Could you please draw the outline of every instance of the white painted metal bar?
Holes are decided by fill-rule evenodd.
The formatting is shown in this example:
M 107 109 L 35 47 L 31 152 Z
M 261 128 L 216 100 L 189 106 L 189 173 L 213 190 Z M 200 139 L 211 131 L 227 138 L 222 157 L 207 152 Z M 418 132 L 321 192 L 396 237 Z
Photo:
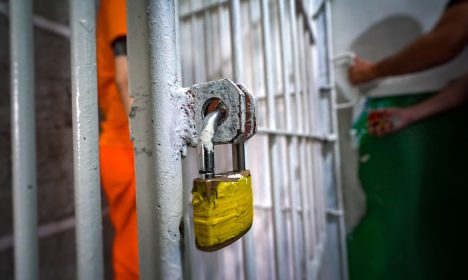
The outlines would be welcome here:
M 200 36 L 197 32 L 196 23 L 197 23 L 195 14 L 190 15 L 190 19 L 191 25 L 190 23 L 191 31 L 191 40 L 194 45 L 194 46 L 198 46 L 198 44 L 200 40 Z M 191 82 L 194 83 L 198 81 L 198 77 L 199 73 L 198 68 L 199 67 L 201 63 L 200 59 L 200 55 L 192 55 L 192 77 Z M 195 0 L 190 0 L 190 6 L 191 10 L 195 10 Z
M 291 220 L 292 256 L 292 264 L 293 268 L 292 275 L 292 279 L 300 279 L 302 274 L 301 267 L 300 251 L 301 241 L 297 236 L 297 230 L 299 227 L 299 218 L 298 214 L 295 210 L 299 204 L 298 191 L 299 187 L 295 179 L 295 168 L 297 165 L 297 138 L 288 137 L 286 141 L 288 157 L 287 166 L 289 195 L 292 212 L 291 213 Z M 277 0 L 278 9 L 278 13 L 280 29 L 280 36 L 281 46 L 283 94 L 285 99 L 285 109 L 286 127 L 289 132 L 293 129 L 293 113 L 290 97 L 291 88 L 289 79 L 290 69 L 289 64 L 291 60 L 291 43 L 290 41 L 291 37 L 288 31 L 288 25 L 285 0 Z
M 211 11 L 216 9 L 220 7 L 220 6 L 224 6 L 228 5 L 230 0 L 217 0 L 212 3 L 210 3 L 201 7 L 193 9 L 180 15 L 180 19 L 183 20 L 187 20 L 192 17 L 201 15 L 207 11 Z
M 70 0 L 71 47 L 72 87 L 73 134 L 74 169 L 75 201 L 77 260 L 78 279 L 103 279 L 103 271 L 101 205 L 98 135 L 97 79 L 96 74 L 95 5 L 94 0 Z
M 241 23 L 240 4 L 240 0 L 230 0 L 230 19 L 231 39 L 233 66 L 233 77 L 235 82 L 242 83 L 244 78 L 243 64 L 242 35 Z M 242 239 L 243 262 L 244 266 L 244 278 L 248 280 L 252 280 L 256 279 L 255 270 L 255 251 L 253 239 L 253 233 L 251 229 Z M 232 151 L 233 169 L 238 171 L 246 169 L 245 160 L 245 148 L 243 143 L 232 146 Z
M 315 166 L 316 170 L 318 185 L 317 193 L 318 199 L 317 199 L 320 211 L 319 211 L 318 215 L 320 219 L 320 234 L 322 242 L 325 247 L 326 237 L 326 209 L 324 185 L 325 183 L 324 179 L 323 156 L 321 155 L 322 151 L 321 152 L 322 146 L 313 143 L 314 159 L 316 162 Z M 322 85 L 319 82 L 319 59 L 317 50 L 318 46 L 316 44 L 311 47 L 311 57 L 312 61 L 311 66 L 314 70 L 311 74 L 311 79 L 317 82 L 314 87 L 313 101 L 314 105 L 313 109 L 320 113 L 320 97 Z M 319 114 L 313 121 L 314 131 L 318 131 L 321 133 L 325 133 L 321 128 L 321 124 L 323 121 L 323 116 Z
M 297 7 L 301 14 L 303 15 L 305 28 L 307 31 L 308 32 L 304 34 L 304 36 L 308 35 L 311 42 L 314 43 L 315 41 L 315 35 L 313 30 L 312 25 L 310 14 L 310 13 L 307 9 L 306 5 L 304 2 L 304 0 L 295 0 L 297 3 Z
M 287 130 L 291 130 L 293 126 L 293 121 L 291 112 L 292 108 L 290 97 L 290 91 L 291 93 L 289 78 L 290 71 L 289 66 L 291 48 L 289 32 L 287 30 L 286 7 L 285 0 L 277 0 L 279 23 L 280 38 L 281 58 L 282 76 L 283 90 L 283 94 L 285 102 L 285 112 L 286 126 Z
M 155 279 L 157 274 L 156 269 L 157 256 L 156 255 L 158 229 L 156 221 L 156 212 L 154 202 L 156 195 L 154 172 L 153 134 L 150 128 L 153 126 L 152 115 L 152 97 L 149 93 L 151 92 L 150 79 L 149 31 L 147 10 L 148 1 L 139 1 L 127 0 L 127 6 L 132 8 L 127 10 L 128 45 L 129 87 L 129 92 L 133 99 L 133 107 L 138 108 L 135 112 L 134 116 L 130 118 L 135 156 L 136 188 L 139 256 L 139 266 L 141 279 Z
M 260 134 L 271 134 L 279 136 L 295 137 L 302 138 L 306 138 L 314 141 L 321 142 L 333 142 L 337 140 L 336 136 L 332 134 L 328 135 L 313 134 L 297 132 L 292 131 L 278 130 L 268 128 L 264 127 L 261 127 L 257 129 L 257 133 Z
M 307 133 L 311 133 L 311 128 L 310 126 L 312 121 L 308 97 L 308 82 L 306 76 L 306 63 L 309 63 L 306 58 L 306 53 L 304 48 L 306 39 L 305 37 L 307 33 L 304 27 L 304 23 L 305 19 L 303 14 L 299 15 L 298 28 L 298 48 L 300 60 L 298 61 L 299 65 L 299 74 L 301 82 L 301 103 L 303 115 L 305 119 L 303 123 L 302 130 Z
M 298 19 L 296 13 L 296 1 L 290 1 L 291 32 L 292 36 L 292 48 L 294 60 L 293 59 L 295 84 L 295 93 L 297 125 L 296 130 L 302 132 L 303 134 L 307 134 L 304 128 L 306 124 L 307 119 L 304 118 L 303 104 L 302 100 L 302 85 L 300 61 L 302 59 L 299 47 L 298 28 Z M 309 270 L 309 266 L 308 257 L 310 245 L 309 222 L 307 218 L 308 207 L 306 197 L 306 184 L 304 154 L 303 148 L 304 142 L 304 138 L 299 138 L 297 141 L 297 148 L 298 146 L 297 156 L 299 168 L 300 184 L 300 202 L 302 210 L 301 218 L 302 222 L 303 250 L 303 265 L 302 269 L 304 274 L 303 278 L 307 278 L 307 273 Z
M 296 131 L 304 132 L 302 129 L 303 125 L 303 121 L 302 119 L 303 113 L 300 98 L 301 80 L 299 75 L 300 71 L 299 64 L 300 57 L 299 59 L 298 41 L 297 28 L 296 7 L 295 0 L 288 2 L 290 3 L 290 7 L 291 29 L 290 31 L 292 36 L 292 51 L 294 60 L 293 61 L 294 69 L 295 101 L 296 121 L 297 127 Z
M 276 279 L 285 279 L 285 274 L 283 264 L 285 238 L 283 228 L 284 223 L 283 214 L 281 210 L 281 190 L 280 163 L 280 147 L 274 135 L 269 135 L 268 140 L 271 159 L 269 163 L 271 182 L 272 193 L 273 211 L 275 262 Z M 261 14 L 263 46 L 263 51 L 265 75 L 267 102 L 268 126 L 272 129 L 276 129 L 276 114 L 274 98 L 274 92 L 273 77 L 274 77 L 272 61 L 273 59 L 271 33 L 270 26 L 269 0 L 261 0 Z
M 204 49 L 205 53 L 204 57 L 205 57 L 205 74 L 207 80 L 213 80 L 214 67 L 213 58 L 214 50 L 215 48 L 213 44 L 214 43 L 213 36 L 213 27 L 212 20 L 213 16 L 209 9 L 205 9 L 203 14 L 204 36 L 205 45 Z M 211 0 L 202 0 L 202 4 L 206 5 L 210 5 Z
M 322 146 L 315 144 L 317 143 L 312 143 L 312 147 L 314 155 L 317 185 L 316 200 L 319 208 L 318 215 L 319 231 L 319 235 L 324 246 L 325 246 L 326 222 L 325 204 L 324 183 L 325 185 L 324 178 L 323 159 L 321 150 Z M 310 49 L 310 58 L 312 62 L 311 68 L 315 70 L 310 73 L 310 79 L 316 81 L 316 82 L 313 88 L 313 93 L 312 98 L 314 106 L 314 110 L 318 112 L 319 110 L 319 96 L 320 92 L 318 74 L 318 60 L 316 56 L 316 52 L 317 46 L 312 46 Z M 317 115 L 313 122 L 313 131 L 320 131 L 320 121 L 321 123 L 320 115 Z
M 173 96 L 177 94 L 180 83 L 177 71 L 177 53 L 175 1 L 144 0 L 131 3 L 132 9 L 128 9 L 129 45 L 129 74 L 130 90 L 139 109 L 131 121 L 136 161 L 139 244 L 140 279 L 182 279 L 181 234 L 179 228 L 182 222 L 183 204 L 181 150 L 183 145 L 178 146 L 173 125 L 183 121 L 174 106 Z
M 308 185 L 308 193 L 309 203 L 311 210 L 309 213 L 312 225 L 310 229 L 312 233 L 312 255 L 309 261 L 313 262 L 318 256 L 317 251 L 320 244 L 320 237 L 317 233 L 318 227 L 318 217 L 317 217 L 321 210 L 316 200 L 317 195 L 317 191 L 319 187 L 318 176 L 317 163 L 314 159 L 318 155 L 313 151 L 312 146 L 318 144 L 311 141 L 306 141 L 306 150 L 308 171 L 307 175 Z M 309 36 L 301 36 L 301 50 L 305 59 L 303 59 L 303 74 L 305 86 L 304 92 L 305 96 L 306 110 L 308 113 L 308 124 L 306 128 L 308 131 L 313 132 L 315 127 L 314 123 L 320 114 L 320 111 L 316 110 L 314 106 L 316 103 L 313 97 L 313 85 L 318 82 L 311 74 L 311 66 L 313 62 L 310 53 L 311 45 L 312 43 Z M 313 275 L 315 272 L 311 263 L 309 275 Z M 308 32 L 307 30 L 303 30 L 304 34 Z
M 12 162 L 13 202 L 15 275 L 16 279 L 38 279 L 37 195 L 36 161 L 35 112 L 34 87 L 35 83 L 34 66 L 34 49 L 32 13 L 32 0 L 15 0 L 10 3 L 10 39 L 11 107 Z
M 32 15 L 32 21 L 34 25 L 42 29 L 65 38 L 68 39 L 70 38 L 70 28 L 67 26 L 57 22 L 52 21 L 41 16 L 36 15 Z M 6 16 L 9 16 L 9 5 L 6 3 L 1 2 L 0 5 L 0 14 L 2 14 Z
M 338 143 L 335 141 L 334 148 L 334 162 L 337 200 L 338 204 L 338 211 L 344 212 L 342 188 L 341 167 L 341 162 L 340 149 Z M 347 280 L 348 278 L 348 267 L 346 241 L 346 230 L 344 216 L 339 217 L 339 232 L 340 240 L 339 240 L 341 268 L 342 279 Z M 333 32 L 331 14 L 331 4 L 328 0 L 325 5 L 326 21 L 327 42 L 328 50 L 328 56 L 327 60 L 329 64 L 329 69 L 332 69 L 332 55 L 333 45 L 332 36 Z M 332 112 L 331 116 L 333 133 L 339 137 L 338 122 L 338 112 L 335 104 L 337 101 L 335 83 L 334 72 L 330 70 L 329 74 L 330 76 L 330 84 L 332 88 L 330 96 L 332 105 L 331 108 Z
M 308 243 L 310 247 L 307 248 L 306 261 L 306 268 L 307 278 L 310 278 L 314 273 L 313 261 L 316 257 L 317 243 L 315 212 L 316 212 L 316 205 L 313 198 L 314 197 L 313 193 L 316 187 L 313 178 L 314 174 L 311 159 L 314 155 L 311 153 L 310 146 L 310 142 L 303 138 L 302 143 L 302 147 L 304 155 L 305 183 L 303 187 L 305 199 L 307 206 L 305 214 L 306 218 L 309 222 L 309 229 L 308 227 L 310 241 Z M 298 33 L 299 43 L 300 57 L 303 57 L 300 61 L 300 66 L 302 90 L 302 99 L 303 109 L 306 119 L 303 130 L 309 133 L 313 131 L 311 125 L 313 120 L 313 116 L 315 112 L 311 110 L 309 96 L 310 92 L 309 83 L 310 82 L 307 78 L 307 65 L 310 61 L 307 55 L 306 46 L 308 40 L 307 31 L 304 27 L 305 14 L 301 14 L 299 18 L 299 35 Z
M 311 228 L 310 221 L 308 218 L 308 213 L 310 210 L 310 205 L 308 204 L 307 187 L 307 173 L 308 171 L 306 167 L 305 140 L 301 139 L 298 142 L 299 145 L 298 154 L 300 170 L 301 192 L 301 203 L 303 212 L 302 213 L 303 234 L 304 238 L 304 246 L 303 244 L 304 252 L 304 272 L 307 279 L 307 273 L 311 270 L 310 265 L 309 259 L 311 254 L 310 250 L 312 241 L 310 228 Z
M 315 216 L 315 208 L 316 206 L 313 199 L 313 193 L 315 186 L 312 176 L 313 172 L 313 168 L 309 159 L 313 156 L 309 148 L 309 142 L 304 140 L 303 139 L 302 145 L 304 155 L 305 153 L 304 165 L 306 169 L 305 174 L 305 183 L 303 187 L 304 192 L 307 205 L 306 217 L 309 221 L 310 225 L 308 229 L 310 238 L 309 246 L 307 252 L 307 261 L 308 263 L 312 261 L 315 255 L 317 239 L 315 229 L 316 225 Z M 306 46 L 308 39 L 307 34 L 307 30 L 304 29 L 305 14 L 301 14 L 299 17 L 298 39 L 300 55 L 300 69 L 302 89 L 301 88 L 303 109 L 306 119 L 303 130 L 310 133 L 312 129 L 311 125 L 313 120 L 309 100 L 309 81 L 307 78 L 307 67 L 306 63 L 310 63 L 310 62 L 307 56 Z M 307 272 L 309 276 L 312 272 L 312 267 L 309 263 Z

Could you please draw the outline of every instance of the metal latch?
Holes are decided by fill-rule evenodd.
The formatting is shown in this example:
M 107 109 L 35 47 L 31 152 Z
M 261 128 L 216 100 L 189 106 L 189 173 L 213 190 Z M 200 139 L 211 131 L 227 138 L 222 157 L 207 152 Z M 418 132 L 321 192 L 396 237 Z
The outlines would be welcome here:
M 238 144 L 246 141 L 255 134 L 257 125 L 255 107 L 255 98 L 241 85 L 236 85 L 232 81 L 225 79 L 192 86 L 189 90 L 194 99 L 195 126 L 197 133 L 190 145 L 198 145 L 199 163 L 199 177 L 194 180 L 192 193 L 193 217 L 196 246 L 201 250 L 213 251 L 224 247 L 234 242 L 244 235 L 251 228 L 253 220 L 253 200 L 250 171 L 244 170 L 219 174 L 215 174 L 214 153 L 214 144 Z

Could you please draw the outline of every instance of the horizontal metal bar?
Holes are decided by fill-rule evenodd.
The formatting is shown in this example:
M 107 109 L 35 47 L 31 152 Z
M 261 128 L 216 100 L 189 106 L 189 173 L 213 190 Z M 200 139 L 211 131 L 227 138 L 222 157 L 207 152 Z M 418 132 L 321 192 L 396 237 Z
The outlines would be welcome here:
M 265 127 L 261 127 L 257 129 L 257 133 L 260 134 L 264 134 L 281 136 L 290 137 L 294 137 L 310 139 L 320 142 L 334 142 L 338 139 L 337 138 L 334 134 L 327 135 L 313 134 L 290 131 L 274 129 L 264 128 Z
M 344 214 L 345 213 L 341 210 L 336 209 L 332 209 L 328 208 L 327 210 L 326 208 L 326 214 L 332 216 L 338 217 L 342 217 Z
M 213 3 L 208 4 L 196 9 L 191 10 L 188 12 L 182 13 L 179 15 L 179 19 L 183 21 L 188 20 L 193 16 L 201 16 L 207 11 L 212 11 L 216 9 L 220 6 L 226 6 L 230 3 L 229 2 L 228 0 L 220 0 L 220 1 Z
M 69 230 L 75 228 L 76 222 L 75 216 L 70 216 L 63 219 L 40 225 L 38 228 L 38 238 L 40 239 L 49 237 Z M 12 248 L 14 246 L 13 241 L 13 234 L 6 234 L 0 238 L 0 252 L 4 250 Z M 102 212 L 102 218 L 108 216 L 109 212 L 108 208 L 104 208 Z
M 319 88 L 320 91 L 322 92 L 327 91 L 325 92 L 329 92 L 334 89 L 333 88 L 332 86 L 327 84 L 328 85 L 321 85 Z
M 32 21 L 33 20 L 34 25 L 44 30 L 63 37 L 68 39 L 69 37 L 70 39 L 70 29 L 68 26 L 52 21 L 41 16 L 33 15 Z M 9 16 L 8 4 L 6 3 L 0 3 L 0 14 L 2 14 L 6 16 Z
M 272 206 L 273 205 L 268 205 L 254 204 L 254 209 L 266 211 L 269 211 L 273 209 Z M 287 207 L 281 207 L 281 211 L 286 212 L 292 212 L 293 210 L 293 208 L 289 206 Z M 294 212 L 301 213 L 303 212 L 303 209 L 300 207 L 299 207 L 295 209 Z

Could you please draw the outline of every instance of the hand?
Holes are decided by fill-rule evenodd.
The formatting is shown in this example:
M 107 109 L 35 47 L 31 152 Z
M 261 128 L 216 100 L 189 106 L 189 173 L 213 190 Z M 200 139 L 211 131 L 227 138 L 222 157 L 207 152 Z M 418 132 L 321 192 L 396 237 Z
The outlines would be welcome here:
M 354 61 L 354 64 L 349 68 L 348 73 L 349 79 L 351 83 L 351 84 L 356 85 L 362 84 L 368 82 L 369 82 L 377 78 L 378 76 L 375 69 L 375 64 L 369 61 L 356 57 Z
M 370 135 L 377 136 L 381 137 L 395 132 L 404 128 L 408 126 L 414 122 L 413 113 L 410 108 L 390 108 L 386 109 L 382 109 L 372 110 L 368 115 L 368 131 Z

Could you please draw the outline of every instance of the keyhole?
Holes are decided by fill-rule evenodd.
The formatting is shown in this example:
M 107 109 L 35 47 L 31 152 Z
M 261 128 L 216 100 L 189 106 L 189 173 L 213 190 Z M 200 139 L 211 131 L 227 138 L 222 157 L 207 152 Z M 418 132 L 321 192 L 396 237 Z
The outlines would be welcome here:
M 219 122 L 220 125 L 226 118 L 227 116 L 227 111 L 225 103 L 220 99 L 215 97 L 211 98 L 206 101 L 202 108 L 202 117 L 204 117 L 208 114 L 218 109 L 221 113 L 221 118 Z

